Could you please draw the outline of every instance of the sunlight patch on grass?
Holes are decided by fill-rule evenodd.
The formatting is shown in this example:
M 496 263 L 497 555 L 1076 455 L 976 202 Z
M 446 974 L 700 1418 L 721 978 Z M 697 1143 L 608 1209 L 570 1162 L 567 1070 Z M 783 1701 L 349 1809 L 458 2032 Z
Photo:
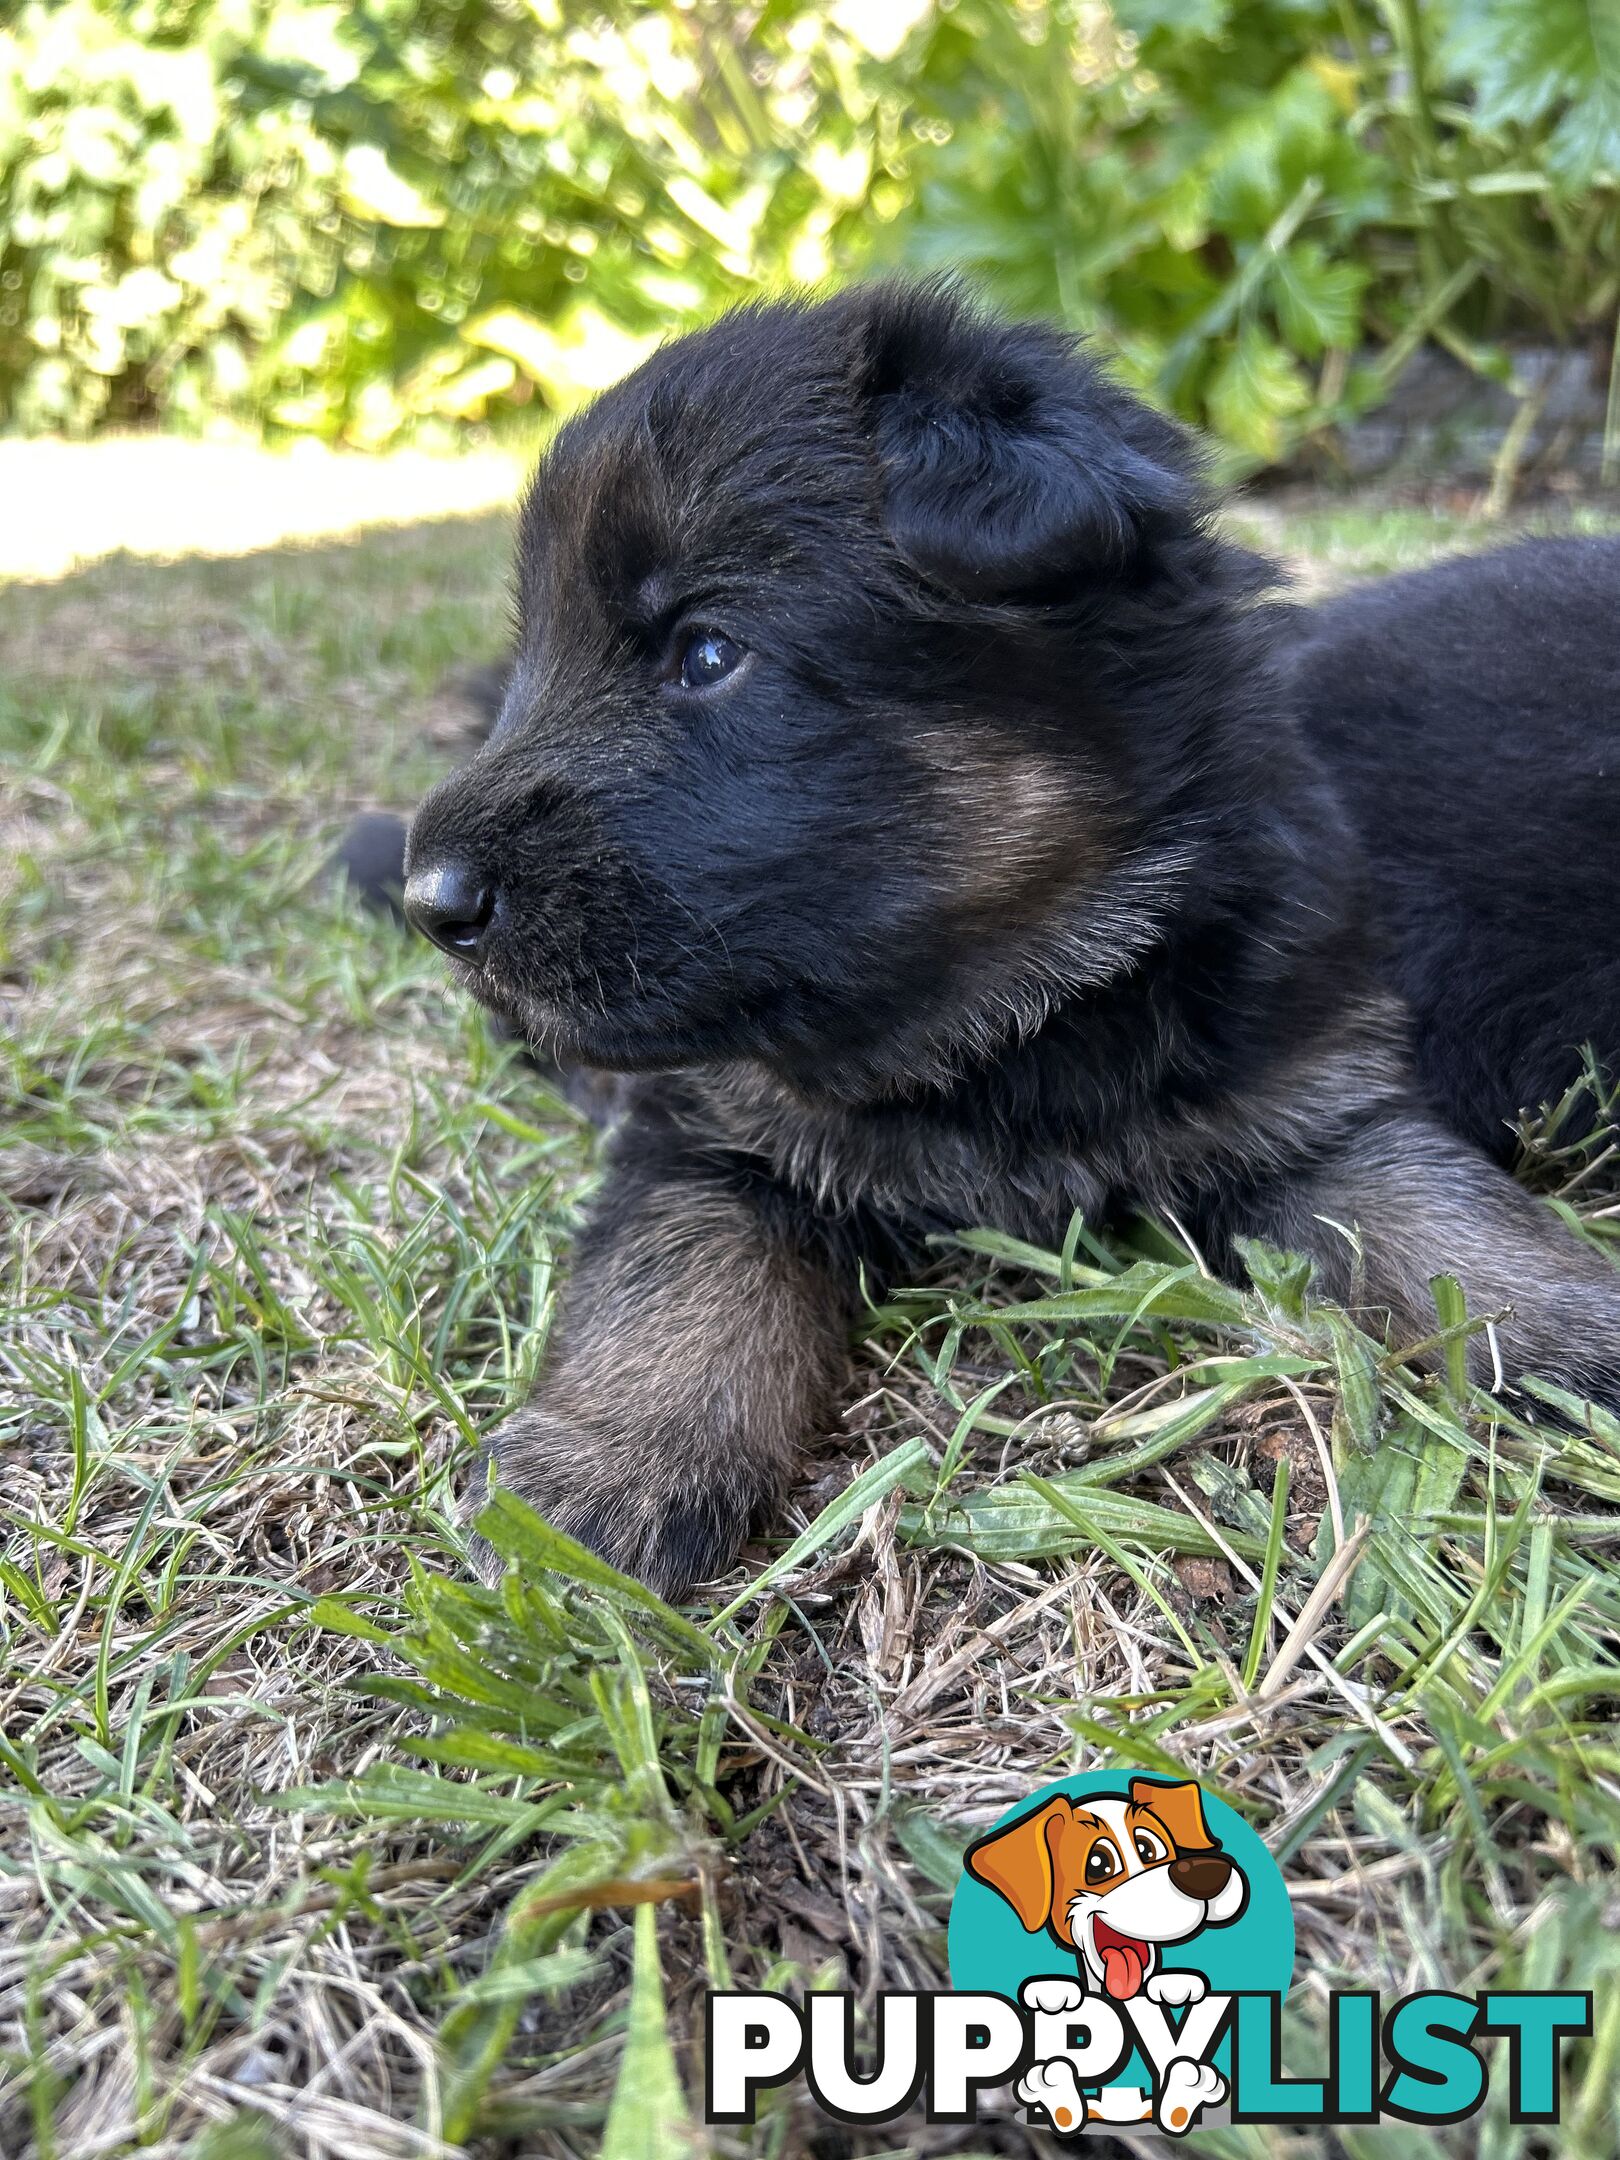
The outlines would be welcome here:
M 0 527 L 0 578 L 56 579 L 114 553 L 174 561 L 189 556 L 238 556 L 284 544 L 503 508 L 515 502 L 527 469 L 525 458 L 509 450 L 484 448 L 449 457 L 405 450 L 375 457 L 337 450 L 307 439 L 280 450 L 237 439 L 196 441 L 155 435 L 100 438 L 90 443 L 47 439 L 0 440 L 0 498 L 11 507 Z

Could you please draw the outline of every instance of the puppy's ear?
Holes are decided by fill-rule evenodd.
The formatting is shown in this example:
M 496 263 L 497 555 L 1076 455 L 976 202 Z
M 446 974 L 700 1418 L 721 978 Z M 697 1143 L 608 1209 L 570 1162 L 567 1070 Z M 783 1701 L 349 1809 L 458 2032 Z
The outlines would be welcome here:
M 854 296 L 860 341 L 859 378 L 873 426 L 890 538 L 911 567 L 966 598 L 990 600 L 1049 595 L 1081 577 L 1125 569 L 1160 530 L 1198 517 L 1201 494 L 1194 453 L 1182 432 L 1105 377 L 1067 337 L 1047 327 L 1003 324 L 980 315 L 947 287 L 879 286 Z
M 1054 1889 L 1054 1872 L 1047 1828 L 1072 1810 L 1070 1801 L 1060 1796 L 1021 1820 L 970 1847 L 965 1857 L 966 1871 L 1002 1896 L 1013 1908 L 1025 1930 L 1033 1932 L 1045 1926 L 1051 1914 Z
M 1209 1831 L 1203 1813 L 1200 1789 L 1195 1782 L 1187 1782 L 1169 1785 L 1133 1778 L 1129 1788 L 1131 1805 L 1151 1811 L 1168 1833 L 1174 1847 L 1181 1853 L 1215 1849 L 1216 1842 Z

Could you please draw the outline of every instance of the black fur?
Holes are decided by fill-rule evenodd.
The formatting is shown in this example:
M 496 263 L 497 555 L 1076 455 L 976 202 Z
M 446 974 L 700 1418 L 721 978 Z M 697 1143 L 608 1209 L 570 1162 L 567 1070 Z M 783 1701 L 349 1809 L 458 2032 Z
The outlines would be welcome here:
M 1620 849 L 1620 538 L 1534 540 L 1355 590 L 1315 612 L 1294 658 L 1290 688 L 1310 742 L 1327 764 L 1371 870 L 1381 969 L 1417 1018 L 1412 1037 L 1419 1084 L 1455 1129 L 1506 1161 L 1512 1153 L 1514 1114 L 1558 1097 L 1577 1071 L 1580 1041 L 1620 1052 L 1620 937 L 1615 930 Z
M 501 1475 L 566 1525 L 668 1588 L 721 1563 L 830 1407 L 857 1257 L 885 1264 L 926 1230 L 984 1220 L 1051 1241 L 1074 1210 L 1169 1209 L 1217 1266 L 1235 1265 L 1234 1239 L 1258 1234 L 1312 1253 L 1323 1285 L 1414 1335 L 1433 1327 L 1428 1278 L 1455 1271 L 1480 1311 L 1515 1307 L 1501 1334 L 1508 1361 L 1620 1400 L 1620 1278 L 1488 1162 L 1518 1108 L 1561 1087 L 1584 1040 L 1620 1050 L 1612 897 L 1620 864 L 1620 727 L 1601 648 L 1620 588 L 1620 547 L 1519 552 L 1296 617 L 1267 598 L 1269 568 L 1219 539 L 1192 448 L 1052 331 L 989 322 L 940 289 L 873 288 L 824 303 L 750 310 L 667 349 L 558 435 L 520 526 L 520 638 L 500 721 L 481 753 L 427 798 L 410 835 L 413 880 L 455 858 L 497 893 L 484 943 L 459 979 L 563 1060 L 634 1075 L 548 1380 L 496 1440 Z M 680 687 L 680 654 L 695 629 L 723 629 L 748 658 L 710 689 Z M 1541 625 L 1527 675 L 1515 622 Z

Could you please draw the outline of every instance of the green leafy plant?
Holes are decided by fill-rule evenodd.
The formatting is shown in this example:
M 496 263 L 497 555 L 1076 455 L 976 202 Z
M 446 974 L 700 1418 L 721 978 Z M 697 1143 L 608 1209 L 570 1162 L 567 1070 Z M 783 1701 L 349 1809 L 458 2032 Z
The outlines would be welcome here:
M 852 45 L 809 8 L 786 6 L 741 23 L 723 8 L 622 7 L 593 20 L 540 0 L 374 0 L 347 10 L 309 0 L 30 1 L 0 51 L 0 413 L 22 427 L 86 428 L 153 418 L 196 425 L 217 411 L 374 447 L 402 435 L 519 419 L 530 401 L 561 408 L 620 373 L 660 332 L 788 274 L 813 281 L 831 268 L 831 235 L 863 200 L 868 171 Z
M 999 298 L 1093 332 L 1135 380 L 1253 463 L 1281 458 L 1305 435 L 1376 404 L 1414 346 L 1437 337 L 1474 367 L 1507 375 L 1497 341 L 1518 331 L 1563 341 L 1609 334 L 1620 289 L 1620 29 L 1583 0 L 1098 0 L 949 0 L 882 11 L 800 0 L 744 9 L 613 0 L 590 16 L 552 0 L 374 0 L 343 10 L 317 0 L 29 0 L 0 51 L 0 415 L 24 429 L 160 421 L 199 427 L 214 413 L 371 446 L 559 411 L 616 375 L 659 336 L 752 293 L 889 263 L 962 269 Z
M 1416 344 L 1437 337 L 1472 366 L 1503 375 L 1508 364 L 1487 342 L 1518 331 L 1561 340 L 1611 331 L 1620 282 L 1620 32 L 1605 40 L 1579 0 L 1460 0 L 1420 7 L 1412 0 L 1260 0 L 1260 4 L 1135 0 L 1003 9 L 989 0 L 967 0 L 933 17 L 904 56 L 911 105 L 934 123 L 904 168 L 915 195 L 905 234 L 913 259 L 960 266 L 1013 305 L 1054 310 L 1114 348 L 1130 376 L 1254 463 L 1277 459 L 1307 432 L 1376 404 Z

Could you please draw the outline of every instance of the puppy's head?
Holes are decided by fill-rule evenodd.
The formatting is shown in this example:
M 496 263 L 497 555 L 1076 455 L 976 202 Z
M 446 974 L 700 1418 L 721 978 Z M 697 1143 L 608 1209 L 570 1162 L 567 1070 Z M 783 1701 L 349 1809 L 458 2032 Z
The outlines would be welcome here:
M 1164 605 L 1215 558 L 1189 449 L 1177 431 L 1108 382 L 1057 332 L 988 321 L 946 289 L 876 286 L 821 303 L 750 308 L 669 347 L 558 433 L 520 516 L 517 656 L 501 719 L 484 750 L 425 800 L 410 837 L 408 908 L 474 992 L 581 1062 L 637 1070 L 747 1056 L 848 1092 L 916 1081 L 1034 1018 L 1051 981 L 1103 981 L 1136 951 L 1164 866 L 1144 853 L 1143 806 L 1182 751 L 1126 708 Z
M 1186 1940 L 1206 1927 L 1228 1924 L 1239 1916 L 1247 1901 L 1247 1879 L 1209 1833 L 1196 1783 L 1132 1779 L 1127 1796 L 1097 1796 L 1078 1806 L 1063 1795 L 968 1850 L 967 1870 L 1008 1901 L 1027 1930 L 1046 1929 L 1081 1960 L 1094 1986 L 1122 2001 L 1134 1995 L 1158 1964 L 1160 1946 Z

